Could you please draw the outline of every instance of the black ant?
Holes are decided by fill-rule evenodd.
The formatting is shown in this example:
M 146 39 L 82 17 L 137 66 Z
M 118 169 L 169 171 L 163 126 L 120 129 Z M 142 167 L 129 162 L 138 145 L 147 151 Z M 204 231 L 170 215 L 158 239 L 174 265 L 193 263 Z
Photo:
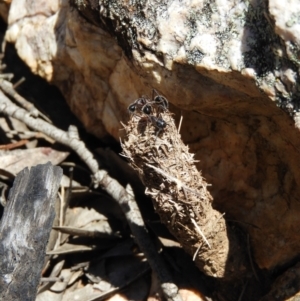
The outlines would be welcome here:
M 157 136 L 167 125 L 167 124 L 160 116 L 161 113 L 167 111 L 169 106 L 166 98 L 158 93 L 155 89 L 153 89 L 152 98 L 152 100 L 149 99 L 145 97 L 143 97 L 136 99 L 133 103 L 129 105 L 128 110 L 131 114 L 133 114 L 138 113 L 141 118 L 141 114 L 143 114 L 147 116 L 152 125 L 158 129 Z M 156 116 L 153 116 L 153 111 L 156 112 Z M 156 96 L 154 95 L 156 92 Z
M 135 112 L 144 113 L 145 115 L 149 115 L 152 114 L 152 107 L 150 103 L 143 104 L 142 101 L 139 100 L 141 99 L 137 99 L 137 101 L 129 105 L 128 110 L 131 114 L 134 114 Z M 138 100 L 139 102 L 137 102 Z
M 145 97 L 143 97 L 136 99 L 133 103 L 128 106 L 128 111 L 133 114 L 134 112 L 138 112 L 142 110 L 145 105 L 146 105 L 148 101 Z
M 146 115 L 150 115 L 154 109 L 151 108 L 155 108 L 158 117 L 161 112 L 165 112 L 168 108 L 169 107 L 167 99 L 163 96 L 159 95 L 157 91 L 153 88 L 152 99 L 152 100 L 147 99 L 146 97 L 142 97 L 135 100 L 134 103 L 130 104 L 128 108 L 128 111 L 132 114 L 136 112 L 139 113 L 143 113 Z M 154 94 L 155 93 L 158 95 L 154 96 Z
M 161 117 L 157 117 L 150 115 L 149 118 L 152 124 L 159 129 L 159 131 L 164 129 L 167 125 L 167 124 Z
M 157 117 L 152 115 L 148 115 L 148 119 L 154 127 L 158 129 L 156 133 L 156 137 L 158 136 L 160 132 L 166 128 L 167 124 L 161 117 Z
M 165 112 L 167 109 L 168 111 L 169 106 L 168 102 L 166 98 L 164 96 L 160 95 L 158 93 L 154 88 L 153 91 L 152 98 L 154 103 L 160 111 Z M 154 97 L 154 93 L 155 93 L 158 95 Z

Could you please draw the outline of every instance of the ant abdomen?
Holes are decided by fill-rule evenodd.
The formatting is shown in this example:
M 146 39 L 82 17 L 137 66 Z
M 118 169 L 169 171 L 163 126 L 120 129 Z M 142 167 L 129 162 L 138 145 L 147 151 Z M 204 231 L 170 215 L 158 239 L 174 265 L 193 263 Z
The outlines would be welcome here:
M 128 107 L 128 111 L 131 113 L 134 113 L 136 109 L 136 105 L 134 102 L 132 105 L 131 103 Z
M 148 104 L 146 105 L 142 108 L 142 112 L 147 115 L 150 115 L 152 112 L 152 106 Z
M 150 116 L 151 123 L 160 130 L 164 129 L 167 125 L 167 123 L 160 117 Z

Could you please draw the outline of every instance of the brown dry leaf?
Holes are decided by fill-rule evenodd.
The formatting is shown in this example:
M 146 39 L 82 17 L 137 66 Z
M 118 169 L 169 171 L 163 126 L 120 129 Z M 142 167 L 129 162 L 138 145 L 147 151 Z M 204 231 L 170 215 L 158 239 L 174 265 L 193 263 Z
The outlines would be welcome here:
M 58 276 L 63 278 L 63 280 L 62 282 L 58 282 L 54 283 L 52 287 L 51 286 L 51 291 L 59 293 L 62 292 L 64 292 L 66 288 L 67 287 L 70 280 L 71 279 L 74 272 L 71 271 L 71 269 L 63 269 L 60 274 L 60 275 Z
M 113 231 L 108 221 L 109 220 L 101 220 L 99 221 L 95 221 L 88 224 L 81 228 L 81 229 L 86 231 L 90 233 L 95 233 L 100 237 L 105 237 L 110 236 L 111 238 L 116 237 L 116 235 Z
M 94 287 L 98 289 L 102 292 L 106 292 L 110 290 L 112 290 L 113 287 L 112 287 L 110 283 L 104 280 L 99 280 L 101 281 L 97 281 L 100 283 L 96 283 L 95 282 Z
M 61 301 L 62 299 L 62 293 L 56 293 L 49 290 L 46 291 L 38 295 L 37 296 L 36 301 Z
M 119 216 L 119 213 L 115 214 L 115 204 L 106 196 L 99 198 L 99 197 L 92 199 L 92 194 L 83 193 L 83 199 L 84 207 L 79 207 L 67 208 L 63 229 L 62 230 L 61 243 L 66 241 L 70 236 L 84 236 L 93 238 L 98 237 L 106 238 L 111 239 L 119 237 L 119 234 L 115 232 L 114 228 L 120 229 L 116 222 Z M 73 233 L 67 231 L 67 227 L 74 230 Z M 106 206 L 105 210 L 100 207 L 104 204 Z M 104 214 L 99 212 L 105 211 Z M 109 218 L 105 215 L 109 214 Z M 101 206 L 96 206 L 100 204 L 101 202 Z
M 73 274 L 70 269 L 63 269 L 60 274 L 60 277 L 63 277 L 64 281 L 62 282 L 57 282 L 52 285 L 50 290 L 41 293 L 37 295 L 36 301 L 61 301 L 63 297 L 64 293 L 65 290 Z
M 90 208 L 84 207 L 86 208 L 80 207 L 77 207 L 73 208 L 68 208 L 66 214 L 65 222 L 64 226 L 68 226 L 77 228 L 81 228 L 89 224 L 90 223 L 97 221 L 107 221 L 107 217 L 102 214 L 98 213 L 94 208 Z
M 198 292 L 192 290 L 186 289 L 179 289 L 179 292 L 183 300 L 184 301 L 207 301 L 207 298 Z
M 29 133 L 30 131 L 26 125 L 23 122 L 11 117 L 2 117 L 4 118 L 0 118 L 0 126 L 6 136 L 6 140 L 7 140 L 12 143 L 16 142 L 24 137 L 23 133 Z M 37 139 L 35 139 L 30 141 L 26 144 L 27 148 L 35 148 L 37 145 Z
M 85 230 L 91 234 L 95 233 L 95 236 L 97 236 L 96 233 L 103 236 L 107 236 L 116 237 L 116 235 L 113 230 L 111 226 L 111 221 L 104 215 L 98 212 L 92 207 L 76 207 L 74 208 L 68 208 L 66 214 L 65 220 L 64 227 L 70 227 L 68 228 L 78 229 L 77 234 L 80 237 L 79 232 Z M 64 242 L 69 237 L 69 234 L 74 235 L 76 235 L 75 233 L 73 234 L 70 233 L 68 234 L 63 234 L 61 238 L 61 242 Z M 64 233 L 67 233 L 65 230 Z
M 80 270 L 73 272 L 73 273 L 68 283 L 68 286 L 73 285 L 78 279 L 84 275 L 84 272 L 81 270 Z
M 57 262 L 52 269 L 50 274 L 49 277 L 58 277 L 61 272 L 63 267 L 65 263 L 65 260 L 60 260 L 62 261 Z M 39 294 L 45 291 L 52 286 L 52 283 L 46 282 L 42 284 L 38 290 L 38 294 Z M 44 269 L 43 273 L 44 275 L 44 271 L 45 271 Z
M 126 227 L 127 223 L 125 219 L 124 215 L 118 204 L 110 197 L 105 194 L 100 192 L 90 191 L 84 191 L 78 192 L 74 191 L 72 194 L 73 201 L 70 202 L 70 208 L 67 209 L 64 226 L 69 226 L 82 228 L 83 227 L 91 222 L 100 220 L 109 221 L 111 225 L 111 223 L 115 221 L 121 221 Z M 72 203 L 77 204 L 72 207 Z M 120 228 L 120 225 L 116 227 L 116 228 Z M 84 209 L 85 212 L 80 212 Z
M 95 289 L 94 289 L 93 285 L 89 284 L 88 284 L 84 286 L 76 289 L 72 291 L 68 291 L 68 289 L 63 296 L 62 301 L 72 301 L 76 300 L 81 301 L 86 301 L 90 300 L 99 295 L 99 291 Z
M 38 148 L 30 149 L 7 151 L 0 151 L 0 164 L 1 168 L 15 175 L 19 172 L 26 167 L 30 167 L 39 164 L 44 164 L 50 161 L 54 165 L 61 163 L 69 154 L 68 152 L 58 151 L 53 149 L 49 147 L 42 147 Z

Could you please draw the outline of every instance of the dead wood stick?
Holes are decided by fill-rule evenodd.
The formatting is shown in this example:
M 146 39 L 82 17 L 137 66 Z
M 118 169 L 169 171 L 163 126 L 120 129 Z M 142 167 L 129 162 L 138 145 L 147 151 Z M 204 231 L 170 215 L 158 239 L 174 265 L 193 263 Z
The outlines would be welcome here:
M 42 268 L 44 263 L 45 251 L 52 225 L 55 213 L 54 208 L 54 203 L 58 189 L 62 176 L 62 168 L 48 164 L 38 165 L 30 169 L 26 168 L 19 173 L 9 194 L 9 200 L 5 208 L 0 227 L 0 300 L 15 301 L 21 300 L 34 301 L 36 296 L 37 289 L 40 279 Z
M 25 98 L 18 94 L 11 83 L 7 81 L 2 79 L 1 81 L 0 79 L 0 88 L 8 95 L 14 99 L 25 109 L 30 112 L 31 115 L 35 117 L 41 116 L 43 119 L 50 123 L 51 123 L 50 119 L 42 113 L 31 103 L 25 99 Z

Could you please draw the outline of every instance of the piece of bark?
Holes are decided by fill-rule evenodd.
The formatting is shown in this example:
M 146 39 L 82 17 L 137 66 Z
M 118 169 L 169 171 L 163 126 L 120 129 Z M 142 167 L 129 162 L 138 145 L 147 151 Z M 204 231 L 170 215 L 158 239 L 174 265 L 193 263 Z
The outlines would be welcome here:
M 39 282 L 44 261 L 46 247 L 55 214 L 54 209 L 54 203 L 61 179 L 62 175 L 62 168 L 48 164 L 38 165 L 30 169 L 26 168 L 19 173 L 9 194 L 9 200 L 4 210 L 0 228 L 0 299 L 8 301 L 25 300 L 35 300 L 37 289 Z

